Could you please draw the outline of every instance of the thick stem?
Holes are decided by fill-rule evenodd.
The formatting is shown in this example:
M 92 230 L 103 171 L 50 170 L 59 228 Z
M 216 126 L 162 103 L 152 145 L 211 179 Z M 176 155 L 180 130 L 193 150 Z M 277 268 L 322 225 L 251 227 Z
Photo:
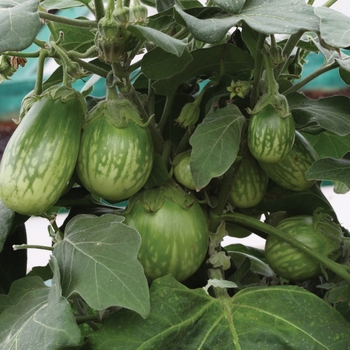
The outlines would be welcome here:
M 272 65 L 270 57 L 267 52 L 266 49 L 263 49 L 262 52 L 264 60 L 266 72 L 266 76 L 265 77 L 267 81 L 267 86 L 268 92 L 267 90 L 268 95 L 272 96 L 278 93 L 278 88 L 276 92 L 277 85 L 276 87 L 276 82 L 274 76 Z
M 272 235 L 286 242 L 314 258 L 322 264 L 327 268 L 337 274 L 345 280 L 350 281 L 350 274 L 349 267 L 339 264 L 309 248 L 302 243 L 296 239 L 292 237 L 287 235 L 283 232 L 272 226 L 262 222 L 254 218 L 238 213 L 228 213 L 220 215 L 220 220 L 226 220 L 232 222 L 236 224 L 240 224 L 258 231 L 264 232 L 268 234 L 268 235 Z
M 46 20 L 60 23 L 70 25 L 77 27 L 91 28 L 95 28 L 97 26 L 97 22 L 96 21 L 86 20 L 72 19 L 65 17 L 55 15 L 45 12 L 43 12 L 39 11 L 39 17 Z
M 285 95 L 298 91 L 300 89 L 308 83 L 319 76 L 331 70 L 339 67 L 339 65 L 336 61 L 331 64 L 325 65 L 316 70 L 300 81 L 282 93 Z
M 104 7 L 104 3 L 103 0 L 94 0 L 95 10 L 95 14 L 96 22 L 97 22 L 102 18 L 104 17 L 105 13 Z
M 262 51 L 265 41 L 265 35 L 260 33 L 258 38 L 256 50 L 256 54 L 254 58 L 255 59 L 254 74 L 254 78 L 251 95 L 250 99 L 250 103 L 252 109 L 253 108 L 257 102 L 259 98 L 259 90 L 260 86 L 259 85 L 263 67 Z
M 98 75 L 102 77 L 106 78 L 108 74 L 108 72 L 102 68 L 101 68 L 90 63 L 73 56 L 70 56 L 71 59 L 79 64 L 81 67 L 90 72 Z
M 165 104 L 161 118 L 159 122 L 158 126 L 161 132 L 164 130 L 166 124 L 168 119 L 170 116 L 173 105 L 174 100 L 175 96 L 174 95 L 172 96 L 168 97 L 167 95 Z

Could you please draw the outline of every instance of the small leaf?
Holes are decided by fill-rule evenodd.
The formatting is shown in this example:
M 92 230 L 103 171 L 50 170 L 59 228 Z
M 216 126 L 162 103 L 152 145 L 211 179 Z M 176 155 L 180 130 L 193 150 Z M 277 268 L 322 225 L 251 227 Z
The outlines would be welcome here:
M 208 289 L 213 286 L 213 287 L 228 288 L 237 288 L 237 286 L 234 282 L 226 280 L 210 279 L 209 278 L 207 285 L 204 287 L 203 288 L 206 292 L 208 295 Z
M 337 48 L 342 48 L 346 47 L 350 45 L 349 29 L 350 25 L 350 18 L 340 12 L 327 7 L 315 7 L 314 11 L 316 15 L 320 18 L 320 36 L 326 43 L 332 47 Z
M 186 43 L 180 40 L 174 38 L 170 36 L 159 31 L 149 27 L 145 27 L 137 25 L 129 25 L 128 30 L 139 37 L 142 37 L 155 44 L 165 51 L 180 57 L 183 53 L 186 47 Z
M 327 157 L 318 160 L 312 165 L 306 174 L 306 179 L 311 180 L 311 179 L 316 180 L 324 180 L 341 182 L 350 189 L 350 159 L 338 159 Z
M 54 249 L 53 254 L 57 259 L 61 274 L 63 295 L 68 297 L 75 293 L 79 293 L 92 309 L 101 310 L 114 306 L 122 306 L 138 312 L 142 317 L 146 317 L 149 311 L 149 299 L 148 284 L 141 265 L 137 259 L 137 255 L 141 242 L 140 236 L 136 230 L 123 224 L 123 217 L 110 214 L 106 214 L 99 217 L 92 215 L 78 215 L 68 222 L 65 231 L 65 237 Z
M 155 153 L 154 156 L 154 160 L 153 165 L 150 176 L 144 186 L 144 188 L 149 189 L 162 185 L 166 183 L 168 179 L 168 170 L 165 163 L 163 159 L 159 154 Z
M 8 50 L 15 51 L 21 51 L 31 45 L 40 29 L 41 24 L 37 10 L 38 10 L 39 0 L 18 0 L 16 1 L 0 1 L 0 30 L 1 34 L 0 41 L 0 53 Z
M 202 123 L 198 125 L 194 133 L 189 140 L 192 147 L 191 160 L 190 166 L 195 184 L 197 189 L 201 189 L 207 185 L 211 179 L 223 175 L 233 163 L 235 161 L 239 148 L 242 128 L 246 120 L 236 105 L 229 105 L 206 116 Z
M 337 96 L 313 100 L 306 97 L 299 93 L 288 95 L 288 101 L 293 117 L 299 128 L 307 126 L 309 124 L 314 124 L 316 123 L 325 129 L 339 135 L 344 136 L 350 133 L 350 117 L 349 113 L 350 107 L 350 101 L 348 97 L 344 96 Z
M 150 79 L 155 80 L 168 78 L 179 73 L 192 61 L 192 57 L 190 53 L 186 50 L 184 50 L 183 55 L 179 56 L 166 52 L 158 47 L 145 54 L 142 60 L 141 65 L 142 72 Z
M 340 136 L 331 132 L 325 131 L 327 132 L 322 132 L 316 135 L 312 135 L 307 133 L 302 133 L 302 135 L 306 137 L 316 151 L 320 158 L 329 157 L 337 158 L 341 158 L 349 151 L 350 147 L 350 134 L 344 136 Z

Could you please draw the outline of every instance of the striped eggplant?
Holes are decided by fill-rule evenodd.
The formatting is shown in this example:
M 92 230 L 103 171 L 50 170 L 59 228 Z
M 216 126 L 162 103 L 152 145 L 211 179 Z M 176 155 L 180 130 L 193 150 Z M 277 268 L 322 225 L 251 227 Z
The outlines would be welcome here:
M 148 127 L 143 124 L 137 109 L 131 102 L 123 98 L 100 101 L 88 114 L 83 130 L 79 155 L 77 163 L 77 174 L 82 183 L 91 193 L 111 202 L 115 202 L 127 199 L 141 189 L 149 177 L 152 168 L 154 156 L 152 139 Z
M 268 176 L 260 166 L 258 161 L 247 151 L 239 166 L 239 168 L 233 180 L 229 196 L 229 202 L 234 206 L 240 208 L 249 208 L 258 204 L 263 198 L 265 194 L 268 182 Z
M 65 190 L 73 173 L 78 155 L 83 120 L 86 109 L 85 101 L 82 95 L 73 89 L 65 86 L 48 88 L 33 104 L 23 118 L 7 144 L 0 166 L 0 197 L 4 204 L 9 208 L 21 214 L 30 215 L 39 214 L 48 210 L 59 198 Z
M 285 157 L 291 149 L 294 142 L 294 138 L 295 126 L 293 118 L 291 115 L 285 118 L 281 118 L 272 105 L 268 104 L 261 110 L 252 116 L 249 122 L 248 131 L 248 147 L 254 157 L 259 161 L 267 163 L 273 163 L 277 162 Z
M 305 175 L 310 166 L 317 160 L 318 156 L 314 149 L 304 136 L 302 136 L 299 132 L 295 131 L 295 141 L 293 147 L 286 157 L 285 157 L 280 161 L 276 163 L 266 163 L 260 162 L 261 166 L 269 176 L 273 180 L 278 184 L 284 188 L 296 191 L 302 191 L 308 189 L 314 184 L 314 180 L 306 180 Z

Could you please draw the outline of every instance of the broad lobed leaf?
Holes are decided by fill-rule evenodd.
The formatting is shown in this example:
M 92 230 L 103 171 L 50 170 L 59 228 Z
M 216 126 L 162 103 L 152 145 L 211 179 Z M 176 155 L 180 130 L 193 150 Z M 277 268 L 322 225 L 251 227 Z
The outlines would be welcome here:
M 123 224 L 123 217 L 111 214 L 105 214 L 100 217 L 82 214 L 75 217 L 67 223 L 64 239 L 55 246 L 53 253 L 57 260 L 62 280 L 63 295 L 68 297 L 77 292 L 86 301 L 91 308 L 101 310 L 114 306 L 121 306 L 138 312 L 143 318 L 149 314 L 149 294 L 147 281 L 141 265 L 137 259 L 137 255 L 141 242 L 140 236 L 136 230 Z
M 283 286 L 246 288 L 230 298 L 215 299 L 207 295 L 203 289 L 189 290 L 169 276 L 153 281 L 151 288 L 151 313 L 146 320 L 131 312 L 121 311 L 105 321 L 101 329 L 88 338 L 94 350 L 113 349 L 117 346 L 124 349 L 194 349 L 265 349 L 273 344 L 275 349 L 290 348 L 297 349 L 318 348 L 322 349 L 343 350 L 348 346 L 350 339 L 350 326 L 340 314 L 328 304 L 311 293 L 297 286 Z

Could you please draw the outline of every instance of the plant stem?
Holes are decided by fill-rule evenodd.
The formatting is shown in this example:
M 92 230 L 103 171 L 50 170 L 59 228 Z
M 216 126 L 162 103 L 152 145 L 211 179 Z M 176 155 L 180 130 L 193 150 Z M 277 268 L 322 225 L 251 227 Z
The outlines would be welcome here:
M 102 68 L 101 68 L 90 63 L 82 60 L 77 57 L 71 56 L 70 57 L 71 59 L 79 64 L 81 67 L 90 72 L 98 75 L 102 77 L 106 78 L 108 74 L 108 72 Z
M 278 94 L 278 88 L 276 88 L 276 83 L 273 72 L 272 65 L 270 57 L 267 52 L 265 48 L 263 48 L 262 51 L 264 61 L 265 65 L 265 77 L 267 81 L 267 89 L 268 89 L 267 93 L 271 96 L 276 94 L 277 92 Z
M 40 51 L 42 50 L 39 50 L 35 52 L 27 52 L 9 51 L 3 52 L 2 55 L 18 57 L 35 58 L 39 57 L 40 55 Z
M 291 35 L 287 41 L 283 49 L 282 53 L 282 57 L 284 57 L 284 60 L 282 64 L 276 66 L 274 70 L 275 79 L 278 80 L 278 79 L 285 67 L 288 61 L 288 59 L 293 51 L 295 47 L 298 43 L 304 32 L 300 31 L 296 33 Z
M 19 245 L 13 245 L 13 250 L 30 249 L 37 249 L 53 251 L 54 248 L 49 246 L 36 245 L 32 245 L 23 244 Z
M 96 22 L 97 22 L 102 18 L 104 17 L 105 13 L 104 7 L 104 3 L 103 0 L 94 0 L 95 10 L 95 14 Z
M 158 126 L 161 132 L 164 130 L 166 124 L 169 117 L 170 116 L 173 105 L 174 100 L 175 98 L 174 94 L 173 96 L 167 96 L 166 99 L 165 104 L 161 118 L 159 122 Z
M 44 66 L 45 60 L 48 55 L 48 51 L 44 49 L 43 49 L 41 50 L 40 51 L 37 66 L 37 72 L 35 85 L 34 90 L 34 94 L 36 95 L 40 95 L 42 92 L 43 77 L 44 71 Z
M 319 68 L 297 83 L 282 93 L 287 96 L 289 94 L 297 91 L 308 83 L 312 80 L 325 73 L 331 70 L 339 67 L 339 65 L 336 61 L 332 63 L 327 65 L 325 65 Z
M 327 1 L 321 6 L 326 7 L 330 7 L 338 1 L 336 0 L 329 0 Z
M 299 241 L 293 237 L 286 235 L 285 233 L 270 225 L 262 222 L 254 218 L 238 213 L 228 213 L 220 215 L 220 220 L 226 220 L 232 222 L 236 224 L 240 224 L 253 229 L 259 231 L 272 235 L 286 242 L 314 258 L 322 264 L 327 268 L 337 274 L 345 280 L 350 282 L 350 274 L 349 267 L 340 264 L 324 256 L 309 248 Z
M 44 12 L 39 11 L 39 17 L 46 20 L 59 23 L 70 25 L 77 27 L 90 28 L 95 28 L 97 25 L 97 21 L 87 20 L 72 19 L 65 17 L 59 16 Z
M 254 58 L 255 59 L 254 74 L 254 78 L 252 90 L 250 98 L 250 102 L 251 108 L 253 108 L 257 102 L 259 98 L 259 90 L 260 86 L 259 85 L 262 72 L 263 64 L 262 53 L 262 49 L 264 45 L 265 41 L 265 35 L 260 33 L 259 34 L 259 35 L 257 43 L 256 54 Z

